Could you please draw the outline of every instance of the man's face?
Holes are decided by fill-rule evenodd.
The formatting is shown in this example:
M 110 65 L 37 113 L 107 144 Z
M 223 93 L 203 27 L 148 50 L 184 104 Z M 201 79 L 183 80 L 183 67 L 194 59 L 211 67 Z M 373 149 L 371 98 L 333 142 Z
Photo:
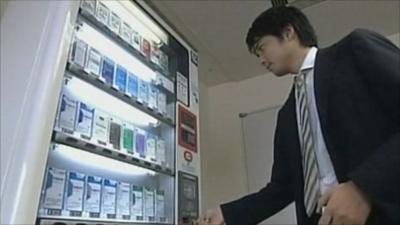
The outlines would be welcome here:
M 291 49 L 290 45 L 286 39 L 281 39 L 275 36 L 270 35 L 266 35 L 259 40 L 256 44 L 254 48 L 254 52 L 256 56 L 260 59 L 260 64 L 267 69 L 272 72 L 278 77 L 283 76 L 290 73 L 289 64 L 289 54 Z

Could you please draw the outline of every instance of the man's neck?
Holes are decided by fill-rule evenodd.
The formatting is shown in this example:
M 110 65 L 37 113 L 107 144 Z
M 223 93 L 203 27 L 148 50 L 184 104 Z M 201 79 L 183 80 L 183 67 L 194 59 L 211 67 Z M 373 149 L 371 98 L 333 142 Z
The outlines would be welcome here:
M 295 51 L 292 57 L 292 66 L 291 70 L 292 74 L 296 74 L 300 72 L 300 69 L 308 53 L 311 49 L 311 47 L 305 47 L 298 49 L 298 51 Z

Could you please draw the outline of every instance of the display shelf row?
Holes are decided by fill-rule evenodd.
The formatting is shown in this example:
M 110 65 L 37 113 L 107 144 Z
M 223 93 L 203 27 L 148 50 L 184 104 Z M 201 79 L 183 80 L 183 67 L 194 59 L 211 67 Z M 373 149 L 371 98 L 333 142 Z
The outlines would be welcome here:
M 94 148 L 92 145 L 94 144 L 104 149 L 110 149 L 118 152 L 119 158 L 124 157 L 126 155 L 161 166 L 169 167 L 173 166 L 174 144 L 170 140 L 174 130 L 173 128 L 160 124 L 154 119 L 139 111 L 128 111 L 134 109 L 125 105 L 110 105 L 109 107 L 113 108 L 113 114 L 104 111 L 102 107 L 94 106 L 90 99 L 84 99 L 82 95 L 79 97 L 75 95 L 77 91 L 75 81 L 66 79 L 61 96 L 54 127 L 55 132 L 62 132 L 71 136 L 67 139 L 71 141 L 74 139 L 87 141 L 83 146 Z M 110 104 L 114 101 L 105 99 L 105 96 L 95 96 L 94 99 L 100 98 L 104 102 Z M 94 94 L 92 89 L 88 95 Z M 88 89 L 83 87 L 79 89 Z M 124 106 L 128 108 L 120 108 Z
M 160 162 L 159 160 L 150 158 L 146 156 L 146 154 L 133 153 L 129 153 L 116 149 L 109 145 L 106 145 L 95 140 L 82 138 L 82 136 L 77 133 L 72 132 L 66 132 L 61 129 L 55 128 L 53 135 L 53 141 L 57 143 L 63 144 L 99 155 L 113 159 L 143 168 L 145 168 L 153 171 L 171 176 L 174 176 L 174 170 L 173 166 L 166 162 Z M 143 142 L 147 142 L 144 139 Z M 157 153 L 157 148 L 155 150 Z M 145 145 L 145 143 L 142 144 Z
M 118 22 L 117 15 L 113 13 L 107 12 L 107 9 L 103 10 L 105 6 L 97 7 L 100 12 L 100 14 L 91 10 L 83 9 L 79 9 L 79 23 L 87 23 L 99 30 L 106 36 L 114 41 L 143 63 L 153 70 L 162 74 L 172 81 L 175 81 L 174 72 L 169 68 L 174 66 L 170 61 L 169 57 L 166 53 L 172 54 L 174 52 L 164 43 L 150 43 L 150 41 L 145 39 L 136 31 L 127 24 L 122 21 Z M 110 15 L 114 15 L 114 19 L 110 19 Z M 105 11 L 107 13 L 102 13 L 101 11 Z
M 120 90 L 114 86 L 106 82 L 99 76 L 89 73 L 82 68 L 72 63 L 67 63 L 67 71 L 72 75 L 84 81 L 126 103 L 157 119 L 170 126 L 174 128 L 174 120 L 170 114 L 168 110 L 169 105 L 165 96 L 162 92 L 155 90 L 151 90 L 151 92 L 156 92 L 151 94 L 152 103 L 150 104 L 145 101 L 145 97 L 140 98 L 130 95 L 126 92 Z M 148 94 L 149 85 L 148 84 L 146 89 Z M 145 93 L 140 95 L 146 95 Z
M 136 91 L 131 88 L 128 81 L 131 79 L 136 83 L 140 80 L 145 80 L 152 79 L 148 82 L 165 89 L 168 94 L 174 96 L 175 90 L 174 83 L 161 74 L 153 71 L 146 70 L 137 71 L 133 72 L 119 64 L 118 60 L 114 61 L 111 57 L 103 52 L 108 52 L 110 55 L 109 49 L 104 49 L 105 44 L 96 46 L 102 48 L 102 51 L 93 46 L 81 39 L 82 38 L 88 38 L 85 36 L 81 36 L 78 31 L 74 36 L 70 46 L 69 55 L 69 62 L 76 64 L 79 67 L 91 74 L 102 77 L 104 81 L 124 92 L 134 95 Z M 120 54 L 113 54 L 114 57 L 118 57 L 120 61 L 126 57 L 130 58 L 119 51 Z M 92 37 L 96 35 L 91 34 Z M 125 59 L 126 64 L 126 58 Z
M 46 174 L 44 187 L 42 191 L 39 213 L 40 216 L 52 216 L 102 220 L 103 219 L 117 219 L 125 221 L 150 222 L 166 223 L 168 220 L 166 216 L 165 197 L 165 191 L 151 186 L 142 186 L 141 184 L 124 182 L 75 171 L 70 171 L 53 167 L 49 167 Z
M 78 218 L 65 217 L 49 216 L 42 216 L 40 217 L 39 218 L 38 225 L 119 225 L 124 224 L 145 225 L 158 225 L 161 223 L 150 222 L 138 222 L 114 219 L 100 219 L 102 220 L 91 218 L 87 218 L 83 220 Z M 164 225 L 164 224 L 168 225 L 172 225 L 174 223 L 162 223 Z

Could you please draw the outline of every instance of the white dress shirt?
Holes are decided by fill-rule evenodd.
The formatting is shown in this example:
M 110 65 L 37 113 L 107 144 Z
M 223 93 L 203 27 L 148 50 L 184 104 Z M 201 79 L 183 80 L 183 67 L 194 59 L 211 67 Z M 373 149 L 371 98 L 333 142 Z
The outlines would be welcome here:
M 311 127 L 311 134 L 313 139 L 314 145 L 319 174 L 321 196 L 338 183 L 335 172 L 333 168 L 331 160 L 322 134 L 319 117 L 317 109 L 315 97 L 314 80 L 314 66 L 315 62 L 316 54 L 318 50 L 316 47 L 312 47 L 307 54 L 300 68 L 299 74 L 305 73 L 305 85 L 307 98 L 308 100 L 307 105 L 309 112 L 309 119 Z M 298 100 L 296 95 L 296 108 L 297 120 L 299 135 L 300 143 L 302 143 L 302 138 L 300 125 L 299 112 L 299 104 L 297 104 Z

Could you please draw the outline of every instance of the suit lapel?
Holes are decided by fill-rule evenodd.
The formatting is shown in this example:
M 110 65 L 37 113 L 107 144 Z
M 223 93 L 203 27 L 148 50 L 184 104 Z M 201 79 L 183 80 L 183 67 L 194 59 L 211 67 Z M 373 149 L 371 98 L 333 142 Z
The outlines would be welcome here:
M 289 154 L 292 168 L 292 173 L 294 174 L 293 179 L 297 181 L 294 182 L 301 187 L 304 185 L 303 182 L 302 156 L 301 153 L 299 136 L 298 129 L 296 113 L 296 107 L 295 90 L 294 86 L 293 86 L 289 95 L 288 99 L 282 108 L 285 120 L 284 119 L 283 124 L 287 137 L 286 137 L 288 141 L 285 143 L 288 147 L 287 148 L 291 150 Z M 296 190 L 298 195 L 303 195 L 302 188 Z
M 327 117 L 328 104 L 329 86 L 329 75 L 333 71 L 327 67 L 333 63 L 327 59 L 327 55 L 325 49 L 320 49 L 317 53 L 314 68 L 314 84 L 316 104 L 321 125 L 322 132 L 326 141 Z

